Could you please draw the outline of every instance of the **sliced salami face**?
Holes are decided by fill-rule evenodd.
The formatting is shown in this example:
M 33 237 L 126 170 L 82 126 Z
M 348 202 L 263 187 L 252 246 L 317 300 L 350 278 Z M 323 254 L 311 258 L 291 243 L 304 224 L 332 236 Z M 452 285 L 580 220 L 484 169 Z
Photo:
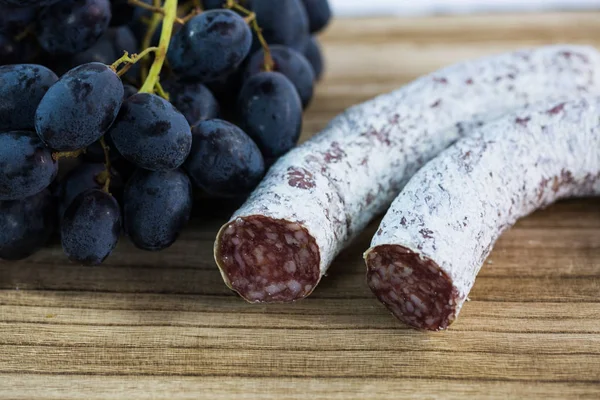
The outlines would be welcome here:
M 430 330 L 445 329 L 455 320 L 475 281 L 476 276 L 498 237 L 520 218 L 559 199 L 600 194 L 600 97 L 590 97 L 568 102 L 550 103 L 538 108 L 511 114 L 478 129 L 470 136 L 462 139 L 433 159 L 412 178 L 390 207 L 372 241 L 372 247 L 364 254 L 368 270 L 367 278 L 370 288 L 397 318 L 415 327 Z
M 396 91 L 351 108 L 333 120 L 325 130 L 284 156 L 272 167 L 264 180 L 218 235 L 215 245 L 215 257 L 226 283 L 247 300 L 254 302 L 295 301 L 310 294 L 337 254 L 377 215 L 384 212 L 412 175 L 429 160 L 461 137 L 469 134 L 472 129 L 509 111 L 547 99 L 562 99 L 589 93 L 600 93 L 600 54 L 590 47 L 564 45 L 525 50 L 468 62 L 449 67 L 419 79 Z M 283 227 L 300 226 L 308 237 L 306 246 L 286 242 Z M 257 221 L 263 223 L 269 231 L 251 231 L 263 240 L 259 242 L 242 229 Z M 251 255 L 250 251 L 259 243 L 270 259 Z M 284 267 L 288 261 L 302 261 L 295 272 L 287 272 Z M 281 239 L 269 242 L 265 239 L 274 229 Z M 284 284 L 296 287 L 294 281 L 300 283 L 302 290 L 282 289 Z M 274 243 L 280 243 L 284 249 L 278 249 Z

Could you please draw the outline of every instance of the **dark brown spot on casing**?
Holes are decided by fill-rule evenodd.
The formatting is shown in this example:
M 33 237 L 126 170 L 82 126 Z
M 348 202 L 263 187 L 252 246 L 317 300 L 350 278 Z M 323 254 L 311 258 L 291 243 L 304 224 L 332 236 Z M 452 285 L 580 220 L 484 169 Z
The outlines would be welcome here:
M 529 117 L 522 118 L 518 117 L 515 119 L 515 123 L 523 126 L 526 127 L 528 122 L 529 122 L 531 118 Z
M 548 114 L 553 115 L 560 113 L 564 108 L 565 107 L 565 103 L 561 103 L 552 108 L 548 110 L 547 111 Z
M 295 187 L 301 189 L 313 189 L 316 185 L 313 174 L 306 170 L 302 168 L 290 167 L 287 172 L 288 182 L 289 186 Z
M 441 99 L 436 100 L 430 107 L 433 108 L 438 108 L 436 107 L 440 106 L 441 102 Z

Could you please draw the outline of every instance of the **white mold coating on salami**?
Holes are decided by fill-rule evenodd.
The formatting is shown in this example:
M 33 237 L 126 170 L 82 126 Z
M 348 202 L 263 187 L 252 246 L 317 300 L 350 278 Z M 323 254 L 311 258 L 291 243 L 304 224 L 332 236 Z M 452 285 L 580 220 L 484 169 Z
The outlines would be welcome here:
M 519 51 L 455 65 L 421 78 L 398 90 L 353 107 L 334 119 L 325 130 L 281 158 L 271 169 L 264 180 L 218 235 L 215 245 L 215 258 L 226 283 L 248 301 L 293 301 L 310 294 L 337 254 L 376 216 L 385 210 L 413 174 L 424 164 L 463 135 L 468 135 L 471 129 L 508 111 L 547 99 L 561 99 L 583 94 L 600 92 L 600 54 L 592 47 L 561 45 Z M 234 248 L 223 241 L 239 238 L 237 230 L 224 237 L 229 226 L 243 226 L 245 217 L 265 216 L 284 225 L 288 222 L 299 224 L 314 240 L 318 253 L 311 256 L 320 262 L 312 267 L 317 280 L 304 282 L 307 288 L 296 296 L 279 296 L 274 300 L 266 288 L 289 283 L 273 277 L 284 265 L 267 261 L 240 264 L 225 250 Z M 254 276 L 253 296 L 248 295 L 249 287 L 244 282 L 232 283 L 231 277 L 240 275 L 239 267 L 245 269 L 243 276 Z M 264 287 L 259 288 L 259 281 L 265 281 Z
M 507 116 L 480 128 L 472 135 L 462 139 L 431 161 L 413 177 L 392 204 L 373 239 L 371 249 L 365 253 L 368 270 L 368 283 L 375 294 L 398 318 L 418 328 L 434 330 L 445 329 L 457 316 L 474 283 L 477 274 L 500 234 L 515 223 L 517 219 L 563 198 L 600 194 L 600 97 L 589 97 L 565 103 L 550 103 L 537 110 L 527 110 Z

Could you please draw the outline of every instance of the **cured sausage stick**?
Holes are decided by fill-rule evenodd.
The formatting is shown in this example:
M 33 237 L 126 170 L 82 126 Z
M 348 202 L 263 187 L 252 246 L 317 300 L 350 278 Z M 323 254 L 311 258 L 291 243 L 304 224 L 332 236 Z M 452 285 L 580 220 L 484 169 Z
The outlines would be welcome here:
M 510 115 L 482 127 L 470 136 L 462 139 L 431 161 L 412 178 L 390 207 L 372 241 L 372 246 L 365 254 L 368 284 L 379 299 L 396 317 L 414 327 L 431 330 L 445 329 L 456 319 L 482 265 L 500 234 L 523 216 L 563 198 L 595 195 L 600 193 L 600 96 L 565 103 L 549 104 L 538 110 L 527 110 Z
M 287 302 L 303 298 L 312 292 L 336 255 L 377 215 L 384 212 L 412 175 L 429 160 L 476 126 L 508 111 L 549 98 L 558 99 L 586 93 L 600 93 L 600 54 L 591 47 L 564 45 L 519 51 L 455 65 L 421 78 L 396 91 L 351 108 L 333 120 L 325 130 L 284 156 L 272 167 L 263 181 L 246 202 L 220 231 L 215 242 L 215 258 L 226 284 L 249 302 Z

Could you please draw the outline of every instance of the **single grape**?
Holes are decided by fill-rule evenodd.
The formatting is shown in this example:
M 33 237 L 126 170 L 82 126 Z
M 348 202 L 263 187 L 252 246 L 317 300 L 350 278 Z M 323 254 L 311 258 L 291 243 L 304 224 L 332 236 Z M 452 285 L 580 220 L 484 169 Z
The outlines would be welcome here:
M 274 63 L 274 70 L 283 74 L 290 80 L 297 90 L 304 108 L 308 106 L 313 96 L 315 78 L 313 69 L 310 63 L 302 54 L 291 48 L 281 45 L 271 45 L 270 50 Z M 244 74 L 245 79 L 264 71 L 264 51 L 262 49 L 251 55 Z
M 63 151 L 71 151 L 84 148 L 96 141 L 106 132 L 116 118 L 123 100 L 124 90 L 121 80 L 109 66 L 99 63 L 88 63 L 75 68 L 63 75 L 58 82 L 51 87 L 42 99 L 37 109 L 35 117 L 35 127 L 40 137 L 47 145 L 56 150 Z
M 110 0 L 111 4 L 112 14 L 112 18 L 110 22 L 110 26 L 120 26 L 128 24 L 133 18 L 135 9 L 135 6 L 129 4 L 127 0 Z
M 171 80 L 167 81 L 163 84 L 164 89 L 169 93 L 171 102 L 185 117 L 190 125 L 194 124 L 199 121 L 219 117 L 219 105 L 216 99 L 212 93 L 207 87 L 200 83 L 183 82 Z
M 38 193 L 23 199 L 8 201 L 0 201 L 0 245 L 0 259 L 13 261 L 23 259 L 33 254 L 46 244 L 54 231 L 56 224 L 55 199 L 47 188 Z
M 249 193 L 261 180 L 265 171 L 264 161 L 259 149 L 252 139 L 238 127 L 228 122 L 217 119 L 202 121 L 192 129 L 193 139 L 192 149 L 184 167 L 195 185 L 211 195 L 229 197 L 239 196 Z
M 59 79 L 51 70 L 43 66 L 31 64 L 14 64 L 0 67 L 0 132 L 12 130 L 34 130 L 34 119 L 36 110 L 41 100 L 50 87 Z
M 253 2 L 252 9 L 256 14 L 258 25 L 261 27 L 264 38 L 270 44 L 281 44 L 295 49 L 299 51 L 303 51 L 308 41 L 309 35 L 309 23 L 307 14 L 301 0 L 261 0 Z M 257 49 L 260 47 L 255 38 L 254 48 Z
M 73 56 L 70 61 L 71 68 L 87 63 L 98 62 L 110 65 L 126 51 L 130 54 L 136 53 L 138 49 L 137 41 L 130 29 L 126 26 L 114 28 L 110 28 L 93 46 L 86 50 Z
M 31 196 L 38 193 L 50 185 L 56 176 L 58 169 L 57 163 L 53 160 L 50 150 L 42 143 L 34 132 L 24 131 L 12 131 L 0 133 L 0 200 L 16 200 Z
M 304 4 L 309 19 L 310 33 L 316 33 L 322 31 L 326 27 L 330 21 L 331 17 L 331 12 L 330 5 L 328 0 L 302 0 Z
M 302 126 L 302 107 L 300 99 L 294 86 L 284 75 L 278 72 L 261 72 L 249 78 L 245 83 L 241 90 L 238 101 L 238 110 L 241 128 L 255 141 L 266 159 L 279 157 L 294 147 L 300 135 Z
M 310 63 L 313 69 L 315 77 L 317 81 L 321 79 L 324 67 L 324 61 L 321 48 L 318 41 L 316 37 L 312 36 L 304 52 L 305 56 Z
M 76 54 L 91 47 L 107 30 L 111 17 L 110 0 L 62 0 L 57 3 L 43 8 L 38 16 L 37 31 L 37 38 L 42 48 L 50 54 Z
M 132 96 L 138 92 L 138 89 L 132 85 L 126 84 L 124 86 L 124 95 L 123 99 L 125 100 Z
M 19 7 L 3 5 L 0 4 L 0 32 L 10 35 L 20 35 L 28 26 L 34 22 L 36 15 L 36 7 Z
M 243 18 L 230 10 L 209 10 L 194 17 L 184 25 L 180 31 L 174 35 L 168 53 L 168 60 L 175 73 L 187 80 L 206 82 L 218 79 L 232 73 L 242 62 L 249 52 L 252 42 L 252 35 L 249 27 Z
M 66 210 L 61 223 L 61 241 L 63 250 L 71 261 L 86 265 L 97 265 L 103 262 L 115 248 L 119 238 L 121 226 L 121 217 L 120 208 L 114 197 L 104 191 L 96 189 L 91 189 L 81 193 L 74 199 Z
M 138 247 L 145 250 L 161 250 L 172 245 L 189 219 L 192 207 L 192 190 L 190 181 L 186 174 L 179 170 L 163 171 L 157 172 L 138 169 L 130 179 L 126 185 L 124 193 L 124 224 L 125 230 L 134 244 Z
M 192 140 L 190 126 L 186 119 L 172 104 L 156 95 L 145 93 L 137 93 L 125 101 L 117 118 L 110 131 L 113 143 L 120 154 L 126 159 L 140 167 L 150 170 L 168 170 L 177 168 L 182 165 L 189 153 Z
M 61 182 L 58 190 L 59 204 L 59 215 L 62 216 L 67 208 L 73 201 L 76 196 L 85 191 L 91 189 L 102 189 L 104 185 L 102 178 L 105 171 L 105 166 L 101 163 L 84 163 L 69 172 Z M 118 172 L 113 169 L 111 172 L 111 178 L 109 191 L 114 197 L 118 199 L 123 189 L 124 184 Z

